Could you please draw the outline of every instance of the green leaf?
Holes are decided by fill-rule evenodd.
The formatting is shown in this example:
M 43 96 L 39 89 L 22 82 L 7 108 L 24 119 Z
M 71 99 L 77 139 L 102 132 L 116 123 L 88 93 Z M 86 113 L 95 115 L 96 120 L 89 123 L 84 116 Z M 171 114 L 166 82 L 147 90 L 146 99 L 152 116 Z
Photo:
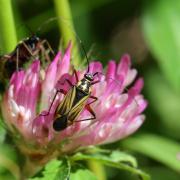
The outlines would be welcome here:
M 122 162 L 126 163 L 127 162 L 128 163 L 132 166 L 137 168 L 137 163 L 136 159 L 132 156 L 126 153 L 122 152 L 115 150 L 117 151 L 113 151 L 110 155 L 110 159 L 113 161 L 119 163 L 117 162 Z
M 99 153 L 87 155 L 86 154 L 78 153 L 75 155 L 71 157 L 72 161 L 86 160 L 92 160 L 97 161 L 105 165 L 120 169 L 125 170 L 137 175 L 141 176 L 143 180 L 148 180 L 150 179 L 148 175 L 142 171 L 138 169 L 137 168 L 137 164 L 135 158 L 123 152 L 117 151 L 112 151 L 114 152 L 104 154 L 100 153 L 102 154 Z
M 129 138 L 128 139 L 121 142 L 123 146 L 139 153 L 141 153 L 153 159 L 158 161 L 175 170 L 179 172 L 180 168 L 180 160 L 177 158 L 180 152 L 180 144 L 175 142 L 175 141 L 157 135 L 149 134 L 143 134 L 138 136 Z
M 165 0 L 159 0 L 157 1 L 147 1 L 147 2 L 144 7 L 144 12 L 142 16 L 142 25 L 146 41 L 151 51 L 157 59 L 159 63 L 159 65 L 165 74 L 168 79 L 175 88 L 179 90 L 180 88 L 180 73 L 179 69 L 180 65 L 180 35 L 179 31 L 180 27 L 180 1 L 178 0 L 169 1 Z
M 70 180 L 97 180 L 97 177 L 90 171 L 86 169 L 78 169 L 80 170 L 75 171 L 77 172 L 71 173 Z
M 45 167 L 45 168 L 42 173 L 42 177 L 35 177 L 28 180 L 63 180 L 68 179 L 68 178 L 70 175 L 70 165 L 68 160 L 66 159 L 65 159 L 61 161 L 57 160 L 53 160 L 48 163 Z

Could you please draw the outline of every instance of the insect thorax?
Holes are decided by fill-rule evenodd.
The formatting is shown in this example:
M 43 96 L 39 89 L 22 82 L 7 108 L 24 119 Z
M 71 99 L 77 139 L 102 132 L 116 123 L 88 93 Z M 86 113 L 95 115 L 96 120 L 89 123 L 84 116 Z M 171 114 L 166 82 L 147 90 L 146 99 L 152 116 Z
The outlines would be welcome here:
M 84 78 L 82 80 L 78 82 L 77 87 L 78 89 L 88 94 L 92 93 L 91 92 L 91 82 Z
M 36 36 L 33 36 L 28 38 L 24 41 L 25 43 L 32 51 L 36 50 L 37 46 L 37 44 L 40 42 L 40 38 Z

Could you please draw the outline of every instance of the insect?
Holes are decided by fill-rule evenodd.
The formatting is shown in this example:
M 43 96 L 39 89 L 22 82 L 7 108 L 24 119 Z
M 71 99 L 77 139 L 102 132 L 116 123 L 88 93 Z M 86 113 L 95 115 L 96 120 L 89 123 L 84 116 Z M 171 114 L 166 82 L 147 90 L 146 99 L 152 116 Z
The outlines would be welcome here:
M 73 76 L 75 74 L 76 84 L 72 84 L 70 80 L 66 79 L 60 84 L 64 84 L 67 83 L 70 87 L 70 89 L 66 92 L 65 90 L 61 89 L 57 90 L 47 113 L 48 114 L 41 115 L 45 116 L 49 114 L 54 101 L 55 100 L 58 93 L 60 93 L 64 94 L 64 97 L 60 104 L 57 107 L 54 114 L 53 129 L 56 131 L 61 131 L 65 129 L 69 126 L 76 122 L 91 120 L 95 120 L 96 116 L 90 105 L 96 101 L 98 100 L 98 98 L 94 96 L 91 95 L 92 89 L 92 85 L 93 85 L 99 82 L 99 80 L 94 81 L 94 77 L 98 74 L 98 72 L 94 73 L 95 74 L 89 72 L 89 62 L 86 54 L 86 58 L 88 63 L 88 69 L 83 78 L 80 81 L 78 78 L 77 72 L 74 70 Z M 84 108 L 91 114 L 91 117 L 85 119 L 77 120 L 80 114 Z M 86 102 L 90 99 L 92 99 L 92 101 L 90 102 Z
M 96 116 L 90 105 L 91 104 L 95 102 L 98 98 L 94 96 L 91 95 L 91 90 L 92 92 L 91 86 L 100 81 L 94 81 L 94 76 L 97 74 L 94 74 L 86 73 L 83 78 L 79 82 L 78 77 L 76 71 L 75 72 L 74 70 L 77 83 L 76 85 L 73 85 L 67 78 L 66 81 L 71 87 L 71 88 L 67 93 L 62 90 L 62 89 L 56 92 L 60 92 L 64 94 L 65 94 L 65 96 L 61 103 L 59 105 L 56 111 L 55 115 L 55 119 L 53 123 L 53 126 L 54 130 L 59 131 L 63 130 L 73 123 L 75 121 L 78 122 L 83 121 L 96 119 Z M 79 120 L 77 121 L 77 119 L 84 108 L 89 111 L 92 116 L 92 117 L 85 119 Z M 87 101 L 89 98 L 93 100 L 91 102 L 87 104 Z
M 46 53 L 47 48 L 53 55 L 54 53 L 50 45 L 46 39 L 40 39 L 38 36 L 34 35 L 33 35 L 19 42 L 15 48 L 11 53 L 4 55 L 0 57 L 1 68 L 6 70 L 6 76 L 10 77 L 14 71 L 19 69 L 20 68 L 32 58 L 36 58 L 40 56 L 40 55 L 44 55 L 46 60 L 50 61 L 50 58 L 47 52 Z

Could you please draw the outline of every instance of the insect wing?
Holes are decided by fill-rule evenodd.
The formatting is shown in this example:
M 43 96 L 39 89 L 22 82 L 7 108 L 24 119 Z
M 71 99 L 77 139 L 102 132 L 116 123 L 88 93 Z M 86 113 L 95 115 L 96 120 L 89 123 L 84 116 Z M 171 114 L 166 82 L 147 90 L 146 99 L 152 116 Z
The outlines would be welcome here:
M 77 103 L 75 104 L 74 104 L 68 115 L 68 119 L 69 121 L 73 121 L 77 119 L 77 118 L 80 114 L 84 108 L 89 97 L 89 95 L 87 95 L 87 94 L 82 97 L 77 101 L 76 100 L 77 97 L 78 99 L 78 93 L 76 90 L 76 95 L 74 99 L 74 103 L 75 102 Z
M 68 92 L 63 99 L 59 106 L 58 105 L 57 114 L 58 114 L 62 115 L 67 113 L 71 110 L 73 103 L 73 102 L 75 95 L 76 89 L 74 85 Z

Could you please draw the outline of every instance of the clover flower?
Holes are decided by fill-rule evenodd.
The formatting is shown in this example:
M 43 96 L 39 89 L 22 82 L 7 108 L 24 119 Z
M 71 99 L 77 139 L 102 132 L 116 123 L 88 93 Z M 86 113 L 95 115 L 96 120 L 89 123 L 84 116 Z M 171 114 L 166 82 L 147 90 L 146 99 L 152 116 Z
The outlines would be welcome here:
M 53 103 L 51 110 L 47 116 L 42 114 L 47 114 L 57 89 L 60 88 L 62 79 L 66 78 L 70 80 L 72 84 L 76 84 L 74 76 L 70 75 L 72 71 L 72 67 L 70 63 L 71 55 L 71 45 L 70 43 L 63 57 L 60 51 L 46 69 L 42 69 L 39 60 L 34 60 L 27 70 L 22 70 L 13 74 L 10 81 L 9 87 L 3 97 L 2 108 L 3 115 L 8 128 L 17 140 L 17 144 L 20 150 L 34 160 L 37 160 L 38 163 L 42 164 L 55 157 L 72 152 L 86 146 L 104 144 L 113 142 L 123 138 L 133 133 L 140 127 L 146 117 L 141 114 L 147 106 L 147 102 L 140 93 L 143 86 L 143 81 L 140 77 L 128 91 L 126 87 L 132 84 L 136 76 L 137 72 L 135 69 L 131 69 L 131 63 L 129 55 L 124 55 L 118 64 L 113 60 L 109 61 L 106 72 L 104 73 L 102 65 L 99 61 L 95 61 L 91 62 L 89 68 L 91 73 L 99 72 L 105 74 L 96 78 L 101 81 L 93 85 L 92 88 L 92 95 L 97 97 L 98 101 L 90 105 L 96 115 L 96 120 L 76 122 L 79 119 L 85 119 L 90 116 L 88 112 L 85 108 L 75 122 L 62 131 L 57 132 L 53 129 L 54 115 L 57 107 L 65 96 L 63 94 L 59 94 Z M 77 71 L 79 79 L 82 79 L 87 69 Z M 67 91 L 71 88 L 64 85 L 63 88 Z

